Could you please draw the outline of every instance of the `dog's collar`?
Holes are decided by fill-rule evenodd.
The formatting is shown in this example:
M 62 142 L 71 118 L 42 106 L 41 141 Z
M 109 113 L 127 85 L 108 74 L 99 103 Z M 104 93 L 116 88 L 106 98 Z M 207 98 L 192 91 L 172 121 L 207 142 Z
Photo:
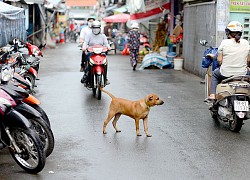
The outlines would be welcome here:
M 144 101 L 148 109 L 150 110 L 150 107 L 147 103 L 145 98 Z

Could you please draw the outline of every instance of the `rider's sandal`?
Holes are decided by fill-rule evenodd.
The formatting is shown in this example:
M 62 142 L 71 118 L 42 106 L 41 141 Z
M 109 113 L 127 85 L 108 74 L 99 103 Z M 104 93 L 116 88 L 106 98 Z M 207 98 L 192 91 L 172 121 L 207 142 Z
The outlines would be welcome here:
M 215 101 L 215 99 L 211 99 L 210 97 L 207 98 L 203 101 L 208 104 L 213 104 Z

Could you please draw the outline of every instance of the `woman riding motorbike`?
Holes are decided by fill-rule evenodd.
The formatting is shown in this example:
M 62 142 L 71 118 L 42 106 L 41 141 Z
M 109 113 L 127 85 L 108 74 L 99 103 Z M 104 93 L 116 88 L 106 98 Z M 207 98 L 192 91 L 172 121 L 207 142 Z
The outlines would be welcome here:
M 219 83 L 223 80 L 229 77 L 233 76 L 237 76 L 249 74 L 248 65 L 250 61 L 250 57 L 249 50 L 250 50 L 248 41 L 244 39 L 240 39 L 242 34 L 242 25 L 240 22 L 236 21 L 231 21 L 227 26 L 225 30 L 226 35 L 228 39 L 223 40 L 220 45 L 218 49 L 218 55 L 217 59 L 219 64 L 220 64 L 220 67 L 214 70 L 212 74 L 210 96 L 205 99 L 205 102 L 209 103 L 213 103 L 214 102 L 216 98 L 215 93 L 216 95 L 216 88 Z
M 98 21 L 94 21 L 92 24 L 91 29 L 92 27 L 92 33 L 88 34 L 88 35 L 85 40 L 82 47 L 82 51 L 84 51 L 90 46 L 97 45 L 101 45 L 107 47 L 109 51 L 111 49 L 108 43 L 106 35 L 101 33 L 101 23 Z M 88 66 L 85 70 L 85 74 L 83 76 L 81 80 L 81 83 L 86 83 L 88 78 L 87 78 L 89 73 L 89 69 Z M 107 78 L 106 83 L 106 85 L 110 84 L 110 83 Z M 90 52 L 87 56 L 87 60 L 89 60 Z M 107 64 L 105 68 L 107 69 Z

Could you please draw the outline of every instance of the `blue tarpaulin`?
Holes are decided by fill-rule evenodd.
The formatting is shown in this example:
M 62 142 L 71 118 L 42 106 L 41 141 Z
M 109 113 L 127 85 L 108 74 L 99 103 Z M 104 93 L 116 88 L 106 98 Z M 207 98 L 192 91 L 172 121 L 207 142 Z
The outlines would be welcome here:
M 0 47 L 5 46 L 9 41 L 14 39 L 15 38 L 21 39 L 22 40 L 26 40 L 26 36 L 25 21 L 24 9 L 7 4 L 0 1 Z
M 139 70 L 142 70 L 147 67 L 151 66 L 155 66 L 161 69 L 164 67 L 171 67 L 171 62 L 169 62 L 167 58 L 164 57 L 157 53 L 150 53 L 152 54 L 148 54 L 144 57 L 140 67 L 139 66 Z

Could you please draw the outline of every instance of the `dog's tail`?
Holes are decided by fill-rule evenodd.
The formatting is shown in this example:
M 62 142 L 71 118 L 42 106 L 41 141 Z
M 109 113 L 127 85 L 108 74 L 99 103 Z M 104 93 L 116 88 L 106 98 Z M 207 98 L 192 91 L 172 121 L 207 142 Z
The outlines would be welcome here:
M 110 93 L 106 91 L 101 87 L 100 86 L 100 90 L 107 94 L 113 99 L 116 97 Z

